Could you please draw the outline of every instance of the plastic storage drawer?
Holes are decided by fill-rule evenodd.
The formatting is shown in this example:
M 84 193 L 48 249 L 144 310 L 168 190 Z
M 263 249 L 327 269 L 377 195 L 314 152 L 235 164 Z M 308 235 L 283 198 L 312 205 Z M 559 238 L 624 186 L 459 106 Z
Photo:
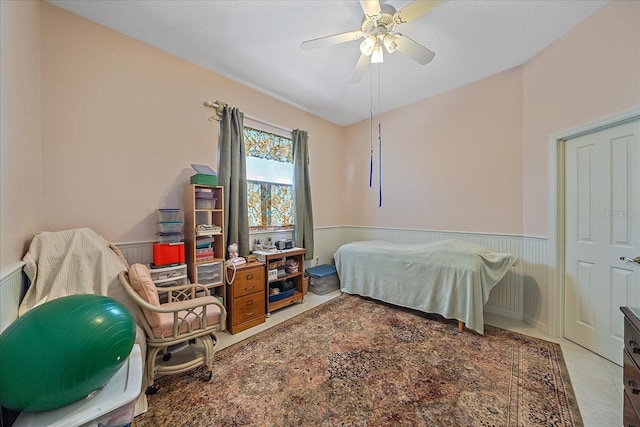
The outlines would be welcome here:
M 178 264 L 180 265 L 160 268 L 150 268 L 150 275 L 152 280 L 158 287 L 169 286 L 175 286 L 181 284 L 185 284 L 188 282 L 187 277 L 187 264 Z
M 221 283 L 223 280 L 223 266 L 222 262 L 216 262 L 214 263 L 205 264 L 197 266 L 197 283 L 205 285 Z

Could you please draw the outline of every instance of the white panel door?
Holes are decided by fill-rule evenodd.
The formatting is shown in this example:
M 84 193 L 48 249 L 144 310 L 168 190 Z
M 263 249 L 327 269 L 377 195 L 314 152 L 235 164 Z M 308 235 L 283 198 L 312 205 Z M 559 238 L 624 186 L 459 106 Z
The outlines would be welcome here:
M 623 316 L 619 308 L 623 306 L 640 307 L 640 264 L 629 260 L 640 256 L 640 120 L 631 122 L 591 133 L 566 141 L 565 150 L 566 171 L 565 238 L 565 337 L 621 365 L 623 352 Z

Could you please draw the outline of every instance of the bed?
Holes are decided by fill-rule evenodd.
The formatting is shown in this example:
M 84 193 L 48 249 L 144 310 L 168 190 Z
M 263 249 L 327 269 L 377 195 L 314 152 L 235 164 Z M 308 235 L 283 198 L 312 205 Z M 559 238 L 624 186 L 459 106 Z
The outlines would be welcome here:
M 383 241 L 360 241 L 340 246 L 334 256 L 342 291 L 425 312 L 438 314 L 446 318 L 458 320 L 460 331 L 465 326 L 480 334 L 484 334 L 483 306 L 488 300 L 490 291 L 507 273 L 517 260 L 517 256 L 509 253 L 496 253 L 485 247 L 457 240 L 447 240 L 428 244 L 400 244 Z

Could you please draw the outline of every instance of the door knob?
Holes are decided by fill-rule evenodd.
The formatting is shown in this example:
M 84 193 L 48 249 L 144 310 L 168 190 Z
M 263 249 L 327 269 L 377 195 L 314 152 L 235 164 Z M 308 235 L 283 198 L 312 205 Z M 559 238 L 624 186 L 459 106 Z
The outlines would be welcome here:
M 640 256 L 639 256 L 634 259 L 627 257 L 623 257 L 625 256 L 621 257 L 620 256 L 620 260 L 632 262 L 639 264 L 640 264 Z

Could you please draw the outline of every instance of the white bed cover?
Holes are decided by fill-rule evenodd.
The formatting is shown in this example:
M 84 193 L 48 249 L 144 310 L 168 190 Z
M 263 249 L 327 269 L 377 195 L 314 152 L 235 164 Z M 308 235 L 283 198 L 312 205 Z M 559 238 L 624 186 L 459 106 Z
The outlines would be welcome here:
M 480 334 L 484 334 L 483 307 L 489 297 L 490 290 L 505 276 L 509 269 L 517 260 L 517 256 L 509 253 L 496 253 L 485 247 L 457 240 L 446 240 L 427 244 L 399 244 L 382 241 L 363 241 L 346 244 L 340 247 L 334 255 L 337 270 L 343 292 L 369 297 L 396 305 L 430 313 L 439 314 L 446 318 L 462 321 L 469 328 Z

